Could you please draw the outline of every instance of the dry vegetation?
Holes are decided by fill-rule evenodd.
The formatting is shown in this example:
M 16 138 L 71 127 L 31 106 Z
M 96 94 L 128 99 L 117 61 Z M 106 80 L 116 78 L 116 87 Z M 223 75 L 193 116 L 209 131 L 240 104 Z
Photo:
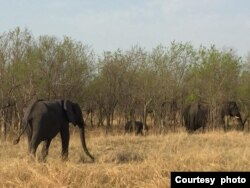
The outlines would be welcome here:
M 52 141 L 49 155 L 46 163 L 38 162 L 41 148 L 39 146 L 36 161 L 27 155 L 27 147 L 26 138 L 22 138 L 21 142 L 15 146 L 11 144 L 12 138 L 8 138 L 7 141 L 1 141 L 0 146 L 0 187 L 105 187 L 169 187 L 171 171 L 250 171 L 250 137 L 249 133 L 235 132 L 211 132 L 203 134 L 195 134 L 189 135 L 185 132 L 171 133 L 164 135 L 148 135 L 143 137 L 130 135 L 111 135 L 107 136 L 103 134 L 87 130 L 87 144 L 90 151 L 96 158 L 95 163 L 90 163 L 88 158 L 83 154 L 78 135 L 79 134 L 72 132 L 69 151 L 69 161 L 63 163 L 60 158 L 60 138 L 58 137 Z

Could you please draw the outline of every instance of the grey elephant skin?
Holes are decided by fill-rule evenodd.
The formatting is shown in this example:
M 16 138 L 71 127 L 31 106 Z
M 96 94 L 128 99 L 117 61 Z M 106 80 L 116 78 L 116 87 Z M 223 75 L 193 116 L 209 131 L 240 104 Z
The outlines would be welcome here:
M 60 133 L 62 145 L 62 159 L 64 160 L 68 159 L 68 150 L 70 137 L 69 128 L 69 123 L 79 127 L 80 136 L 83 149 L 88 156 L 94 161 L 94 157 L 90 154 L 87 148 L 85 140 L 85 125 L 81 109 L 79 105 L 68 100 L 54 100 L 48 101 L 39 99 L 33 102 L 26 108 L 24 116 L 22 123 L 23 125 L 23 130 L 18 137 L 14 142 L 14 145 L 18 143 L 22 134 L 26 131 L 28 138 L 28 144 L 29 152 L 35 156 L 38 145 L 44 140 L 42 151 L 42 158 L 44 161 L 48 153 L 49 147 L 52 140 L 58 133 Z
M 183 116 L 185 129 L 190 133 L 191 133 L 202 127 L 204 129 L 206 125 L 208 114 L 208 108 L 204 105 L 200 103 L 194 103 L 189 105 L 184 109 Z
M 134 130 L 135 134 L 136 135 L 140 134 L 143 135 L 143 123 L 140 121 L 128 121 L 125 125 L 125 133 L 132 133 Z M 148 131 L 148 127 L 149 126 L 145 125 L 145 130 Z
M 244 125 L 246 120 L 244 121 L 243 121 L 238 107 L 235 101 L 226 101 L 228 102 L 223 102 L 221 105 L 220 109 L 221 121 L 223 122 L 224 126 L 224 130 L 227 130 L 228 128 L 228 122 L 225 121 L 225 117 L 233 117 L 237 119 L 238 123 L 238 128 L 239 130 L 243 130 L 244 129 Z

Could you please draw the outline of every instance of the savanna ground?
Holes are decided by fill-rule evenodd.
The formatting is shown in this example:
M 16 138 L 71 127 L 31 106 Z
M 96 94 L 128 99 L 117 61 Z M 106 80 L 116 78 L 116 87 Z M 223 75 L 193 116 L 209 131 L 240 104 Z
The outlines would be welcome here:
M 6 141 L 1 141 L 0 146 L 0 187 L 89 187 L 100 187 L 104 188 L 109 187 L 170 187 L 170 171 L 250 171 L 250 134 L 241 132 L 231 131 L 227 133 L 221 132 L 209 132 L 189 135 L 184 131 L 162 135 L 150 135 L 144 136 L 124 135 L 120 134 L 114 135 L 109 135 L 91 130 L 86 130 L 86 141 L 90 152 L 95 158 L 94 164 L 83 154 L 78 133 L 75 128 L 71 134 L 69 150 L 69 161 L 65 162 L 61 161 L 60 154 L 61 150 L 60 137 L 56 137 L 51 144 L 48 158 L 46 163 L 39 162 L 39 158 L 41 150 L 41 146 L 38 148 L 36 161 L 27 155 L 27 142 L 24 135 L 18 145 L 12 145 L 13 138 L 8 137 Z

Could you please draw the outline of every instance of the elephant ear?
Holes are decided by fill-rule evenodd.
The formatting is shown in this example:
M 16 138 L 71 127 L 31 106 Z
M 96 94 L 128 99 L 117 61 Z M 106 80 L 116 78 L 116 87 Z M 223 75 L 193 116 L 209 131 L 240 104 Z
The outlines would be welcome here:
M 73 103 L 67 100 L 64 101 L 64 106 L 63 106 L 65 111 L 66 111 L 67 116 L 69 121 L 70 122 L 75 125 L 76 125 L 76 120 L 74 111 L 73 107 Z

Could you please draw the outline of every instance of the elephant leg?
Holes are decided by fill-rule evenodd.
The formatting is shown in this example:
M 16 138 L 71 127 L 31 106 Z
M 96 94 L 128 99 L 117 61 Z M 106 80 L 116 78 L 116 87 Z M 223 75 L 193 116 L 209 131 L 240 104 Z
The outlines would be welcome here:
M 137 126 L 136 129 L 136 135 L 137 135 L 141 134 L 142 136 L 142 131 L 141 127 Z
M 143 127 L 140 131 L 141 136 L 143 136 Z
M 31 152 L 31 138 L 32 138 L 29 134 L 28 137 L 28 150 L 30 154 Z
M 67 160 L 68 158 L 68 149 L 70 136 L 69 135 L 69 129 L 67 125 L 67 128 L 61 130 L 60 135 L 61 133 L 62 148 L 62 160 Z
M 224 118 L 224 130 L 225 132 L 229 130 L 228 129 L 229 125 L 228 127 L 229 122 L 229 118 L 230 117 L 226 116 Z
M 47 158 L 49 148 L 51 141 L 51 139 L 49 140 L 44 141 L 42 151 L 42 160 L 45 161 L 46 156 Z
M 36 137 L 32 137 L 30 144 L 30 153 L 35 157 L 36 156 L 36 152 L 37 148 L 41 141 L 40 140 L 35 138 Z
M 31 121 L 29 124 L 31 125 L 27 127 L 26 132 L 27 136 L 28 140 L 27 138 L 28 144 L 28 150 L 30 154 L 31 152 L 31 144 L 32 134 L 32 130 Z
M 194 129 L 195 117 L 191 117 L 190 120 L 189 129 L 192 133 Z
M 140 132 L 140 130 L 138 129 L 135 130 L 135 135 L 137 136 Z
M 142 137 L 143 135 L 142 131 L 143 133 L 142 129 L 141 129 L 138 134 L 140 133 Z
M 129 133 L 132 133 L 133 129 L 132 125 L 130 125 L 129 128 Z

